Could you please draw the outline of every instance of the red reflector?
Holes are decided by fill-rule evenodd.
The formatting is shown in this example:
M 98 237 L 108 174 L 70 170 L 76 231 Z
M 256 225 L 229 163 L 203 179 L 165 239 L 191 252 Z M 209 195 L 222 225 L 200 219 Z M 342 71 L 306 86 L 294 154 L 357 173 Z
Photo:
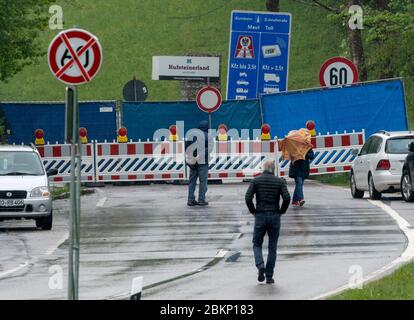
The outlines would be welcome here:
M 390 168 L 390 161 L 388 160 L 380 160 L 377 165 L 376 171 L 377 170 L 389 170 Z

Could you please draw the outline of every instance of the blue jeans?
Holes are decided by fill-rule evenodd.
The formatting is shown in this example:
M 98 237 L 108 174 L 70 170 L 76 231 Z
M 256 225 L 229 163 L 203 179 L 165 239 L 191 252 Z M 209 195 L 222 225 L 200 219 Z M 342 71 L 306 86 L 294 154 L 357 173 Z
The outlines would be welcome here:
M 256 266 L 259 270 L 265 268 L 265 274 L 267 278 L 272 278 L 276 262 L 277 252 L 277 246 L 280 230 L 280 214 L 272 212 L 260 212 L 255 214 L 255 221 L 253 239 L 253 248 Z M 264 237 L 267 233 L 269 238 L 268 253 L 267 262 L 265 266 L 263 258 L 262 247 Z
M 209 168 L 208 164 L 205 164 L 201 165 L 197 165 L 194 169 L 190 169 L 189 185 L 188 194 L 188 202 L 191 202 L 195 200 L 195 191 L 197 182 L 197 178 L 198 178 L 200 183 L 199 190 L 199 194 L 198 201 L 201 202 L 205 202 L 205 197 L 208 187 L 207 189 L 208 175 L 208 168 Z
M 303 200 L 304 198 L 303 188 L 304 180 L 302 177 L 296 177 L 295 180 L 295 187 L 293 196 L 292 201 L 294 202 Z

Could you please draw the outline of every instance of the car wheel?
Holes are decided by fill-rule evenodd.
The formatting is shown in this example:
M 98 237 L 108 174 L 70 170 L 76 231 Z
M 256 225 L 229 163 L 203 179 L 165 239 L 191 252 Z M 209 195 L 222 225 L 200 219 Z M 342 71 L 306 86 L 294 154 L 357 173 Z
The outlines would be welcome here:
M 412 188 L 412 183 L 409 171 L 405 170 L 404 171 L 401 180 L 401 192 L 403 199 L 407 202 L 414 202 L 414 192 Z
M 40 228 L 43 230 L 50 230 L 52 229 L 53 219 L 53 212 L 51 212 L 50 215 L 45 217 L 39 218 L 36 219 L 36 227 Z
M 352 197 L 356 199 L 360 199 L 364 197 L 364 191 L 357 189 L 356 183 L 355 180 L 354 172 L 352 171 L 351 170 L 350 179 L 350 186 Z
M 381 193 L 376 190 L 372 175 L 369 175 L 369 195 L 372 200 L 381 200 L 382 196 Z

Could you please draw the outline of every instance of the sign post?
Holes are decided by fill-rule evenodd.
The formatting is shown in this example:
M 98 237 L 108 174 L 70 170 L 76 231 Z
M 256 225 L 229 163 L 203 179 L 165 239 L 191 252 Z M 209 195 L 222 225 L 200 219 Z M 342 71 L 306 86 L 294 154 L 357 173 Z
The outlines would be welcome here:
M 288 87 L 288 74 L 290 43 L 291 22 L 292 18 L 290 13 L 259 12 L 251 11 L 239 11 L 237 10 L 232 12 L 228 69 L 227 100 L 237 100 L 254 99 L 258 98 L 260 94 L 266 94 L 282 92 L 286 91 Z
M 74 28 L 63 31 L 56 36 L 50 44 L 48 52 L 48 62 L 50 70 L 57 79 L 67 85 L 66 90 L 65 138 L 65 142 L 71 144 L 71 159 L 70 172 L 71 176 L 70 189 L 70 215 L 69 219 L 70 227 L 69 257 L 68 280 L 68 300 L 79 300 L 79 264 L 80 242 L 80 203 L 81 159 L 81 151 L 82 145 L 79 136 L 79 110 L 77 86 L 91 81 L 96 75 L 101 67 L 102 59 L 102 49 L 97 38 L 89 32 L 81 29 Z

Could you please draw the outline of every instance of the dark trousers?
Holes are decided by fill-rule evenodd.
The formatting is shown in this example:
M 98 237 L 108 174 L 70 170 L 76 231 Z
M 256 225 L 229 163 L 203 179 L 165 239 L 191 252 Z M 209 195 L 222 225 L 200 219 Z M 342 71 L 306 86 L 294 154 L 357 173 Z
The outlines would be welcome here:
M 304 194 L 303 190 L 304 180 L 302 177 L 295 177 L 295 187 L 293 196 L 292 200 L 293 202 L 300 201 L 304 199 Z
M 265 273 L 267 278 L 272 278 L 276 262 L 277 250 L 277 246 L 280 230 L 280 214 L 272 212 L 260 212 L 255 214 L 255 221 L 253 239 L 253 249 L 255 258 L 255 262 L 256 266 L 259 270 L 265 268 Z M 263 258 L 262 247 L 264 237 L 267 233 L 269 238 L 268 253 L 267 262 L 265 267 Z
M 196 166 L 192 169 L 190 169 L 189 185 L 188 192 L 188 202 L 191 202 L 195 200 L 195 191 L 197 182 L 197 178 L 198 178 L 200 183 L 199 188 L 198 202 L 205 202 L 205 198 L 208 187 L 207 188 L 208 178 L 208 171 L 209 167 L 206 163 L 202 165 L 198 165 Z

